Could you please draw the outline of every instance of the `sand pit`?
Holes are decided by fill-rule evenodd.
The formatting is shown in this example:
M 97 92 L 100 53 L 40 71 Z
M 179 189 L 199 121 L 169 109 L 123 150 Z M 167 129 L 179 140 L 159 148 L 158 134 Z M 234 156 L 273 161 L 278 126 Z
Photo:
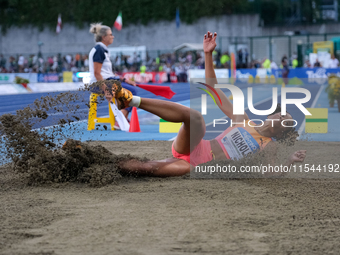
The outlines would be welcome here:
M 5 166 L 0 168 L 0 220 L 1 224 L 0 237 L 0 254 L 192 254 L 336 254 L 339 249 L 340 228 L 340 179 L 290 179 L 193 179 L 188 176 L 176 178 L 137 178 L 127 177 L 119 178 L 113 183 L 98 187 L 93 187 L 88 183 L 71 182 L 44 184 L 29 187 L 26 180 Z M 114 154 L 129 153 L 134 156 L 160 159 L 171 156 L 171 142 L 150 141 L 146 142 L 95 142 L 90 145 L 102 145 Z M 301 142 L 289 150 L 305 148 L 307 152 L 305 163 L 314 164 L 337 163 L 339 143 Z
M 338 198 L 340 189 L 340 173 L 306 173 L 288 174 L 283 178 L 243 178 L 239 179 L 217 178 L 213 179 L 195 178 L 189 175 L 173 178 L 123 177 L 118 170 L 119 161 L 128 158 L 164 159 L 171 156 L 171 142 L 163 141 L 119 142 L 103 142 L 79 143 L 72 140 L 63 150 L 54 133 L 60 133 L 59 127 L 45 132 L 32 132 L 33 122 L 50 118 L 49 111 L 53 107 L 62 112 L 67 102 L 75 100 L 71 94 L 64 94 L 54 99 L 37 101 L 34 107 L 26 108 L 15 115 L 3 115 L 0 119 L 0 133 L 7 135 L 2 148 L 13 163 L 0 167 L 0 254 L 208 254 L 319 254 L 336 253 L 339 249 L 340 203 Z M 289 148 L 285 147 L 278 152 L 282 163 L 294 150 L 307 149 L 306 163 L 318 165 L 339 164 L 338 155 L 340 143 L 302 141 Z M 69 118 L 62 117 L 62 125 L 68 126 L 78 133 L 77 127 L 68 124 L 76 119 L 72 112 L 77 110 L 77 105 L 71 105 Z

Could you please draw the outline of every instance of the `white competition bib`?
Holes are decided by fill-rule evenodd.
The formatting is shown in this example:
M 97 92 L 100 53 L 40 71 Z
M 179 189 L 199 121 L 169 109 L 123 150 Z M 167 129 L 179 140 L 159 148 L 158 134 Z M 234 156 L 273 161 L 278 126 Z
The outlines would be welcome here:
M 241 128 L 235 128 L 233 129 L 224 136 L 221 141 L 229 155 L 231 159 L 239 159 L 249 154 L 255 153 L 256 151 L 260 150 L 260 147 L 258 143 L 252 136 L 248 131 L 243 128 L 239 127 Z

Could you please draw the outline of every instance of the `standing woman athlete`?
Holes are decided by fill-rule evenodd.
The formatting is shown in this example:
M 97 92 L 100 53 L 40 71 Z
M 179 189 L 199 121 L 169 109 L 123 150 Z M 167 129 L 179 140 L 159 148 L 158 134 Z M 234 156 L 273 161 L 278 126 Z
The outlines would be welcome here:
M 94 38 L 96 42 L 95 46 L 91 50 L 89 54 L 89 60 L 90 82 L 91 83 L 98 81 L 114 79 L 121 80 L 122 82 L 122 87 L 132 92 L 133 95 L 136 95 L 136 88 L 135 90 L 136 83 L 132 81 L 126 80 L 122 77 L 117 76 L 113 73 L 112 69 L 112 65 L 107 47 L 113 43 L 114 37 L 112 33 L 111 28 L 100 23 L 93 23 L 90 28 L 90 32 L 94 34 Z M 109 90 L 108 91 L 103 83 L 102 86 L 96 88 L 94 87 L 90 88 L 91 92 L 98 93 L 104 93 L 106 98 L 110 103 L 112 100 L 112 95 Z M 125 117 L 127 118 L 129 113 L 132 108 L 130 107 L 121 110 Z
M 237 159 L 248 153 L 256 153 L 261 150 L 265 150 L 265 155 L 274 165 L 276 145 L 271 138 L 278 140 L 293 137 L 295 140 L 297 132 L 291 127 L 285 127 L 281 125 L 281 121 L 285 120 L 292 119 L 290 113 L 284 116 L 279 112 L 276 111 L 272 114 L 268 116 L 268 119 L 280 119 L 280 122 L 276 121 L 272 127 L 271 122 L 267 121 L 261 126 L 257 126 L 252 122 L 245 127 L 242 125 L 237 125 L 230 127 L 213 140 L 203 140 L 206 128 L 204 120 L 201 114 L 197 111 L 173 102 L 154 99 L 142 98 L 133 95 L 122 88 L 119 81 L 104 81 L 112 85 L 112 91 L 117 101 L 119 110 L 129 106 L 135 106 L 152 113 L 170 122 L 183 122 L 178 134 L 172 145 L 173 158 L 161 160 L 143 162 L 136 160 L 129 160 L 120 162 L 121 172 L 143 175 L 163 177 L 172 176 L 179 176 L 190 172 L 191 167 L 213 160 Z M 206 83 L 213 87 L 217 82 L 213 66 L 212 53 L 216 46 L 216 40 L 217 34 L 213 34 L 209 32 L 204 36 L 203 45 L 205 56 L 205 71 Z M 218 102 L 219 108 L 234 122 L 243 122 L 248 123 L 248 117 L 246 113 L 242 115 L 233 115 L 233 106 L 226 96 L 220 89 L 216 89 L 221 99 L 222 103 Z M 306 155 L 306 150 L 300 150 L 292 154 L 287 160 L 286 165 L 290 165 L 296 162 L 302 162 Z M 252 146 L 244 147 L 244 143 L 239 143 L 245 138 L 252 142 Z

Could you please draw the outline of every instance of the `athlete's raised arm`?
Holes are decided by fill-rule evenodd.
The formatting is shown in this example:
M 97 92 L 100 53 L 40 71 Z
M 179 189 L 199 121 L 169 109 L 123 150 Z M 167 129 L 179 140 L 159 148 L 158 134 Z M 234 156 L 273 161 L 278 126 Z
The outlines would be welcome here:
M 217 83 L 216 75 L 214 70 L 212 54 L 216 46 L 216 41 L 217 35 L 216 31 L 214 34 L 208 31 L 208 33 L 204 35 L 203 46 L 205 57 L 205 74 L 206 84 L 210 85 L 214 88 Z M 244 115 L 233 115 L 233 106 L 232 104 L 222 90 L 217 88 L 216 90 L 221 99 L 222 105 L 217 98 L 215 98 L 218 106 L 226 116 L 227 116 L 231 119 L 236 122 L 242 121 L 249 118 L 245 112 Z M 208 88 L 209 91 L 214 95 L 213 91 Z

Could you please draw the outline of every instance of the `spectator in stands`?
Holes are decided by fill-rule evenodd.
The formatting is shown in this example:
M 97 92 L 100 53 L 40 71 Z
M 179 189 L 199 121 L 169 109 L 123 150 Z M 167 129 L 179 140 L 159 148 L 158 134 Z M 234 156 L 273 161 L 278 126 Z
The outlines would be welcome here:
M 160 60 L 160 64 L 162 65 L 166 63 L 166 58 L 165 54 L 162 54 L 159 56 Z
M 19 73 L 22 73 L 24 70 L 24 65 L 25 59 L 23 55 L 21 53 L 18 59 L 18 69 Z
M 248 60 L 249 54 L 246 48 L 243 48 L 242 51 L 242 68 L 248 68 Z
M 9 61 L 10 65 L 9 70 L 9 72 L 13 73 L 17 72 L 17 63 L 14 57 L 12 56 L 10 56 Z
M 79 71 L 80 71 L 77 67 L 76 65 L 72 65 L 71 70 L 71 72 L 76 73 Z
M 123 74 L 124 73 L 129 71 L 125 65 L 123 65 L 122 70 Z
M 75 58 L 75 65 L 80 72 L 81 70 L 81 69 L 83 66 L 83 60 L 82 55 L 78 53 Z
M 228 52 L 227 52 L 223 53 L 223 54 L 220 59 L 220 62 L 223 68 L 229 68 L 230 57 Z
M 186 62 L 184 66 L 185 74 L 185 82 L 188 82 L 188 70 L 191 69 L 191 64 L 188 62 Z
M 306 68 L 311 68 L 311 65 L 309 59 L 306 59 L 303 67 Z
M 262 67 L 266 69 L 270 69 L 271 63 L 271 61 L 267 58 L 263 60 L 265 61 L 262 62 Z
M 53 56 L 53 63 L 51 68 L 53 72 L 57 72 L 58 64 L 58 57 L 57 56 Z
M 35 55 L 31 54 L 28 59 L 28 66 L 29 72 L 32 72 L 33 66 L 33 56 Z
M 38 57 L 38 71 L 39 73 L 43 73 L 45 69 L 44 64 L 44 60 L 41 54 L 41 52 Z
M 288 78 L 289 72 L 288 59 L 286 58 L 282 58 L 282 60 L 281 64 L 283 68 L 282 69 L 282 76 L 284 84 L 287 85 L 289 81 Z
M 335 58 L 334 54 L 332 54 L 331 59 L 329 61 L 329 68 L 338 68 L 339 66 L 339 60 L 336 58 Z
M 32 58 L 33 67 L 33 71 L 36 72 L 38 72 L 38 56 L 34 54 Z
M 175 73 L 177 77 L 178 82 L 182 82 L 180 74 L 181 74 L 181 68 L 179 63 L 176 63 L 174 66 Z
M 74 58 L 75 60 L 75 66 L 78 68 L 82 67 L 81 66 L 81 55 L 78 53 L 77 53 Z
M 132 67 L 134 63 L 134 59 L 133 55 L 129 55 L 131 56 L 128 56 L 127 61 L 128 66 L 131 67 Z
M 195 64 L 198 69 L 204 69 L 204 59 L 202 55 L 198 52 L 196 53 L 197 59 Z
M 296 55 L 292 55 L 295 57 L 292 61 L 292 68 L 294 68 L 298 67 L 298 63 L 297 56 Z
M 139 69 L 142 63 L 142 61 L 139 53 L 136 57 L 136 69 Z
M 167 82 L 171 82 L 170 76 L 171 70 L 171 68 L 170 63 L 166 63 L 168 64 L 164 65 L 163 69 L 167 74 Z
M 6 59 L 1 53 L 0 58 L 0 66 L 1 72 L 5 72 L 3 71 L 6 70 Z
M 60 53 L 58 53 L 57 56 L 57 64 L 58 62 L 57 72 L 62 72 L 63 70 L 63 59 Z
M 297 52 L 293 52 L 291 57 L 290 58 L 288 63 L 290 67 L 295 68 L 298 66 L 298 59 L 297 61 L 298 55 L 297 57 Z
M 146 76 L 146 75 L 145 73 L 147 69 L 145 65 L 143 63 L 140 67 L 140 75 L 142 79 L 142 82 L 149 82 L 145 80 Z
M 258 60 L 254 59 L 254 61 L 253 59 L 250 65 L 251 68 L 256 68 L 256 69 L 261 67 L 261 64 Z
M 323 66 L 321 64 L 318 60 L 317 58 L 314 64 L 314 68 L 319 68 Z
M 172 53 L 170 59 L 171 59 L 171 63 L 172 65 L 176 63 L 176 57 L 175 53 Z
M 287 63 L 289 65 L 287 56 L 284 54 L 281 60 L 281 68 L 283 68 L 283 63 Z
M 155 64 L 158 66 L 160 63 L 160 59 L 161 58 L 157 57 L 155 59 Z
M 220 61 L 221 57 L 221 53 L 220 50 L 216 50 L 217 54 L 216 63 L 217 68 L 221 68 L 221 64 Z
M 121 56 L 119 53 L 116 57 L 115 61 L 115 65 L 117 66 L 121 66 L 122 62 Z
M 184 63 L 186 61 L 186 57 L 182 55 L 184 54 L 182 53 L 180 53 L 178 59 L 178 60 L 180 63 Z
M 187 62 L 191 64 L 193 60 L 192 55 L 192 53 L 191 52 L 187 52 L 186 59 Z
M 28 59 L 26 58 L 24 58 L 24 68 L 23 72 L 27 73 L 29 69 L 28 68 Z
M 163 65 L 159 65 L 158 71 L 161 72 L 163 71 Z
M 179 74 L 181 82 L 187 82 L 187 73 L 183 64 L 184 63 L 180 63 L 180 72 Z
M 166 54 L 165 59 L 166 57 L 166 63 L 170 64 L 171 66 L 171 54 Z
M 248 64 L 248 55 L 249 55 L 246 49 L 244 48 L 243 48 L 238 51 L 238 60 L 237 64 L 238 68 L 247 68 Z
M 72 60 L 72 56 L 68 54 L 65 56 L 65 58 L 68 71 L 69 69 L 70 71 Z
M 273 61 L 271 61 L 270 66 L 271 69 L 278 69 L 278 65 Z
M 53 60 L 53 56 L 49 56 L 47 62 L 50 68 L 51 66 L 52 68 L 54 61 Z
M 90 83 L 102 80 L 109 79 L 120 79 L 124 88 L 131 91 L 136 96 L 136 91 L 135 89 L 136 83 L 132 81 L 126 80 L 125 78 L 117 76 L 113 73 L 112 63 L 111 62 L 108 51 L 108 46 L 113 43 L 114 37 L 112 33 L 111 28 L 100 23 L 91 24 L 90 31 L 94 36 L 96 44 L 91 50 L 89 54 L 89 63 L 90 79 Z M 112 100 L 112 91 L 106 88 L 104 84 L 100 91 L 97 90 L 92 92 L 99 93 L 104 92 L 106 98 L 110 103 Z M 132 109 L 130 106 L 129 108 L 123 109 L 122 112 L 127 119 L 129 113 Z
M 82 71 L 86 71 L 85 72 L 89 71 L 89 63 L 88 56 L 87 55 L 83 55 L 83 66 Z
M 217 60 L 218 54 L 217 50 L 214 50 L 212 53 L 213 60 L 213 64 L 216 69 L 217 66 Z

